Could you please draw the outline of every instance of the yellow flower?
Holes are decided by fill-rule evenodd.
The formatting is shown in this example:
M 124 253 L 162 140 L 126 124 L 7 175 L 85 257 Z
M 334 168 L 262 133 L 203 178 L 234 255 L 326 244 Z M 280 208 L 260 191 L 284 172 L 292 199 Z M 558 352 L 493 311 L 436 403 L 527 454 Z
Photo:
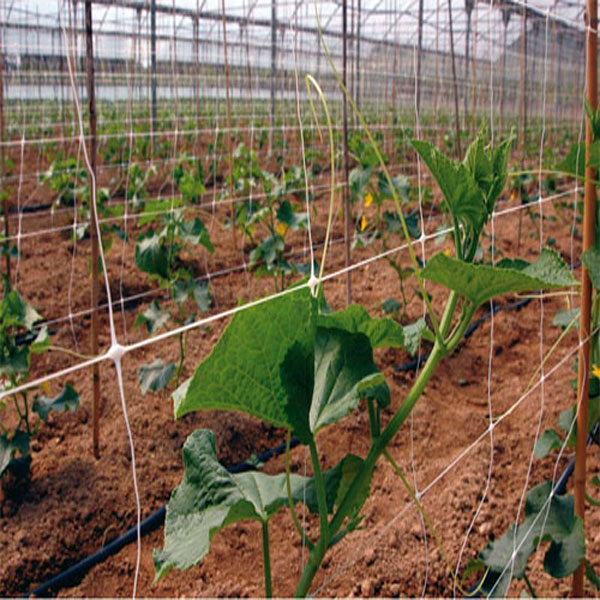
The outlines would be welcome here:
M 516 196 L 516 195 L 515 191 L 512 191 L 510 196 L 510 200 L 513 201 L 515 200 Z
M 369 207 L 372 203 L 373 201 L 373 197 L 371 193 L 367 193 L 367 194 L 365 197 L 364 203 L 365 207 Z
M 49 395 L 51 390 L 48 382 L 47 380 L 43 382 L 41 386 L 45 394 Z
M 363 215 L 361 220 L 360 227 L 361 232 L 365 230 L 367 226 L 367 220 L 365 216 Z
M 595 377 L 600 379 L 600 368 L 595 364 L 593 364 L 592 367 L 592 373 Z
M 286 224 L 279 222 L 276 226 L 276 231 L 281 237 L 285 236 L 287 229 L 287 225 L 284 225 Z
M 452 256 L 451 255 L 451 250 L 450 248 L 446 248 L 444 251 L 444 254 L 448 257 Z

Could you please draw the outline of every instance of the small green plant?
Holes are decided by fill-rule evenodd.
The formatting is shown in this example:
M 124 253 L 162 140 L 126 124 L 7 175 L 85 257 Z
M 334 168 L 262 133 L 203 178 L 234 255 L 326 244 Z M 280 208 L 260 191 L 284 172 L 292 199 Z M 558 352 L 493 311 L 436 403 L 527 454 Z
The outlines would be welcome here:
M 442 191 L 454 225 L 455 257 L 440 253 L 433 256 L 422 270 L 411 253 L 419 287 L 425 279 L 450 289 L 440 320 L 425 297 L 432 327 L 429 331 L 424 319 L 405 327 L 389 319 L 372 319 L 364 308 L 356 305 L 335 313 L 326 306 L 320 284 L 313 281 L 273 300 L 259 304 L 236 314 L 208 358 L 199 365 L 193 376 L 173 393 L 176 417 L 198 410 L 238 410 L 289 431 L 309 449 L 313 473 L 309 478 L 291 474 L 288 459 L 285 472 L 274 476 L 258 472 L 230 475 L 217 461 L 213 433 L 201 430 L 191 434 L 184 447 L 184 476 L 180 485 L 173 493 L 167 508 L 164 548 L 155 552 L 156 579 L 160 579 L 172 568 L 186 569 L 199 562 L 209 550 L 211 538 L 220 529 L 240 520 L 251 519 L 262 523 L 266 596 L 272 594 L 268 524 L 274 513 L 287 506 L 293 523 L 310 552 L 294 595 L 305 596 L 328 550 L 362 524 L 361 510 L 370 493 L 370 485 L 378 461 L 383 455 L 406 482 L 388 447 L 411 412 L 441 360 L 456 348 L 479 306 L 500 294 L 574 286 L 575 280 L 557 253 L 546 248 L 534 264 L 505 259 L 495 266 L 473 263 L 481 234 L 507 178 L 509 139 L 494 149 L 487 145 L 482 131 L 468 149 L 464 162 L 452 160 L 427 142 L 413 141 L 413 145 L 428 166 Z M 373 360 L 373 349 L 392 346 L 414 352 L 423 335 L 434 341 L 430 355 L 397 411 L 384 423 L 382 409 L 389 405 L 390 390 Z M 350 414 L 364 400 L 369 416 L 370 447 L 364 458 L 350 454 L 328 471 L 322 470 L 317 431 L 335 427 L 335 423 Z M 296 514 L 295 506 L 300 502 L 319 517 L 319 535 L 308 537 Z M 397 194 L 374 140 L 370 138 L 392 192 L 405 238 L 410 238 Z M 408 487 L 420 510 L 419 501 Z
M 50 388 L 47 384 L 34 391 L 33 401 L 30 396 L 32 390 L 18 392 L 7 397 L 0 402 L 0 478 L 5 491 L 29 479 L 31 461 L 30 443 L 52 411 L 75 411 L 79 404 L 79 397 L 73 387 L 67 384 L 57 396 L 49 398 Z M 49 349 L 50 343 L 46 327 L 36 328 L 34 324 L 42 318 L 31 305 L 24 301 L 16 289 L 6 293 L 0 302 L 0 377 L 3 390 L 7 391 L 28 380 L 32 357 Z M 8 410 L 12 406 L 14 412 Z
M 177 309 L 170 311 L 163 309 L 156 299 L 137 318 L 133 326 L 144 325 L 149 333 L 155 334 L 172 319 L 178 327 L 194 320 L 194 313 L 187 313 L 187 300 L 192 299 L 200 312 L 209 311 L 211 301 L 209 288 L 206 282 L 196 280 L 193 270 L 184 260 L 184 253 L 189 253 L 191 248 L 202 246 L 210 253 L 215 251 L 208 231 L 200 218 L 186 219 L 183 208 L 173 208 L 173 201 L 151 201 L 146 203 L 145 209 L 140 218 L 140 225 L 154 223 L 160 219 L 161 227 L 157 230 L 151 228 L 138 236 L 135 251 L 135 264 L 142 271 L 148 274 L 150 279 L 158 282 L 161 289 L 167 290 Z M 182 373 L 186 352 L 186 333 L 179 333 L 180 358 L 177 366 L 173 363 L 164 364 L 160 358 L 148 365 L 142 365 L 138 373 L 139 382 L 144 395 L 148 390 L 157 391 L 165 387 L 176 372 L 178 380 Z
M 62 206 L 71 206 L 75 204 L 77 198 L 82 196 L 87 185 L 88 175 L 86 170 L 83 165 L 73 156 L 64 157 L 64 153 L 60 150 L 47 170 L 40 177 L 40 183 L 46 184 L 55 195 L 54 208 Z

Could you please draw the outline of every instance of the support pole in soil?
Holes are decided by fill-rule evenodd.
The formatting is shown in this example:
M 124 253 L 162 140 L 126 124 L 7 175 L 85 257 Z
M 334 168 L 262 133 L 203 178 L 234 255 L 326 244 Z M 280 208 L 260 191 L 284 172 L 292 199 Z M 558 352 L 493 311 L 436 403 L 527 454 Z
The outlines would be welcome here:
M 90 138 L 90 160 L 94 185 L 90 180 L 90 212 L 91 218 L 90 235 L 91 239 L 92 287 L 91 340 L 91 356 L 97 356 L 99 351 L 98 333 L 99 281 L 98 263 L 99 259 L 99 242 L 97 231 L 96 213 L 94 209 L 96 202 L 96 173 L 97 153 L 94 63 L 92 18 L 92 0 L 86 0 L 85 7 L 86 48 L 87 70 L 87 89 L 89 116 Z M 95 458 L 99 458 L 99 419 L 100 385 L 99 366 L 97 362 L 92 368 L 93 398 L 93 449 Z
M 462 156 L 460 137 L 460 120 L 459 107 L 458 92 L 456 72 L 456 64 L 454 46 L 453 23 L 451 1 L 448 0 L 449 31 L 452 74 L 454 94 L 455 114 L 456 149 L 458 158 Z
M 580 320 L 580 338 L 584 340 L 579 350 L 578 373 L 578 393 L 577 434 L 574 479 L 575 513 L 584 521 L 585 504 L 586 466 L 590 353 L 590 344 L 589 339 L 592 289 L 588 271 L 583 264 L 582 269 L 582 290 Z M 597 12 L 597 0 L 587 0 L 586 24 L 587 28 L 586 53 L 586 95 L 589 103 L 595 111 L 598 103 L 597 73 L 598 69 L 597 52 L 597 29 L 598 25 Z M 585 172 L 584 221 L 583 246 L 584 251 L 594 245 L 596 213 L 596 188 L 594 182 L 596 175 L 595 170 L 588 166 Z M 585 566 L 583 561 L 574 575 L 572 592 L 574 597 L 584 597 L 583 585 Z M 590 148 L 593 141 L 592 125 L 588 117 L 586 124 L 586 166 L 590 159 Z
M 155 144 L 157 113 L 157 71 L 156 28 L 156 0 L 150 0 L 150 25 L 151 29 L 150 36 L 151 79 L 151 144 L 152 152 L 154 155 Z
M 524 166 L 526 146 L 525 140 L 526 136 L 526 114 L 527 100 L 526 96 L 527 74 L 527 17 L 526 4 L 524 2 L 522 12 L 521 43 L 520 82 L 519 125 L 519 132 L 521 155 L 521 166 Z
M 423 26 L 423 22 L 424 0 L 419 0 L 418 11 L 418 24 L 417 47 L 416 76 L 416 101 L 415 124 L 415 136 L 419 138 L 418 121 L 420 113 L 421 97 L 421 81 L 422 59 L 422 48 Z M 396 74 L 394 71 L 394 77 Z
M 357 16 L 356 39 L 356 83 L 355 102 L 359 111 L 361 107 L 361 89 L 360 85 L 361 79 L 361 68 L 360 64 L 361 60 L 361 51 L 360 53 L 361 45 L 361 0 L 357 0 Z
M 470 51 L 470 39 L 472 20 L 472 14 L 474 6 L 474 0 L 465 0 L 465 10 L 467 19 L 465 37 L 465 66 L 464 89 L 463 125 L 463 129 L 467 129 L 468 109 L 468 103 L 469 95 L 468 91 L 469 87 Z
M 270 85 L 270 101 L 269 124 L 269 154 L 272 154 L 274 141 L 275 115 L 275 101 L 276 79 L 276 58 L 277 36 L 277 24 L 276 26 L 277 13 L 276 0 L 271 0 L 271 62 Z
M 503 33 L 503 42 L 502 69 L 501 81 L 500 104 L 500 131 L 503 132 L 504 122 L 504 118 L 506 77 L 506 63 L 507 41 L 507 30 L 511 15 L 510 11 L 503 9 L 502 11 Z
M 343 100 L 343 152 L 344 186 L 343 191 L 344 213 L 345 247 L 345 262 L 347 269 L 350 265 L 351 259 L 350 249 L 351 243 L 351 220 L 349 190 L 349 169 L 348 146 L 348 115 L 347 98 L 344 93 Z M 342 0 L 342 78 L 344 86 L 347 88 L 347 0 Z M 351 272 L 348 268 L 346 276 L 346 295 L 347 305 L 351 304 Z
M 225 0 L 222 0 L 221 4 L 222 14 L 223 44 L 224 69 L 225 83 L 226 109 L 227 145 L 229 164 L 229 183 L 230 205 L 230 215 L 232 227 L 232 239 L 233 249 L 237 246 L 236 238 L 235 217 L 235 209 L 233 201 L 234 196 L 233 167 L 233 145 L 231 119 L 230 87 L 228 54 L 227 31 L 227 22 L 225 6 Z
M 2 144 L 0 151 L 0 173 L 1 183 L 0 188 L 2 195 L 2 207 L 4 219 L 4 230 L 5 242 L 7 246 L 5 249 L 6 269 L 5 278 L 6 276 L 5 288 L 10 290 L 11 280 L 10 254 L 8 250 L 9 240 L 9 222 L 8 199 L 8 192 L 5 188 L 6 166 L 6 150 L 4 145 L 5 139 L 5 128 L 3 84 L 3 43 L 2 30 L 0 30 L 0 141 Z

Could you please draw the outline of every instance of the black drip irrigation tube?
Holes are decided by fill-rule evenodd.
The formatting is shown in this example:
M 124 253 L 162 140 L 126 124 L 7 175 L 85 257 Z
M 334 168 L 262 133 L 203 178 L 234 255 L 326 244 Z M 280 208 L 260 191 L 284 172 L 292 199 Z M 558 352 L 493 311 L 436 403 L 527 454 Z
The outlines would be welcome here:
M 84 559 L 55 576 L 36 588 L 24 594 L 22 598 L 37 597 L 46 597 L 56 591 L 76 584 L 95 566 L 103 562 L 137 539 L 137 527 L 132 527 L 126 533 L 114 540 Z M 504 310 L 520 310 L 529 304 L 533 298 L 527 298 L 508 305 L 493 305 L 492 309 L 476 320 L 469 326 L 464 335 L 466 341 L 483 323 L 497 313 Z M 256 470 L 256 462 L 263 463 L 285 452 L 286 443 L 282 443 L 274 448 L 263 452 L 257 457 L 257 461 L 245 461 L 227 468 L 230 473 L 238 473 Z M 154 531 L 163 525 L 166 514 L 166 505 L 164 505 L 141 522 L 140 531 L 142 537 Z M 556 488 L 557 494 L 565 494 L 567 482 L 574 470 L 574 457 L 559 478 Z M 430 356 L 428 352 L 418 358 L 393 368 L 395 372 L 404 372 L 416 370 Z M 592 441 L 598 441 L 597 437 L 599 427 L 597 423 L 595 428 L 588 439 L 588 444 Z M 290 442 L 291 449 L 299 445 L 299 441 L 293 435 Z

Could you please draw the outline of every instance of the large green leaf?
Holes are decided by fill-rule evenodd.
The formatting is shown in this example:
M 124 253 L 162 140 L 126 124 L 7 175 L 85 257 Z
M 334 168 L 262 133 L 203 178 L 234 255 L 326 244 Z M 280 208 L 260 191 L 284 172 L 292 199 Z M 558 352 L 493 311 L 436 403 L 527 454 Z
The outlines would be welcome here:
M 0 305 L 0 323 L 4 329 L 10 326 L 23 327 L 31 331 L 34 324 L 42 318 L 32 305 L 23 300 L 18 291 L 12 290 L 4 296 Z
M 182 240 L 186 243 L 192 245 L 202 244 L 210 253 L 214 253 L 214 247 L 211 241 L 209 233 L 205 226 L 200 218 L 196 217 L 193 221 L 184 221 L 182 220 L 178 222 L 178 232 Z
M 509 154 L 512 143 L 512 137 L 503 141 L 495 150 L 490 145 L 486 147 L 485 143 L 486 135 L 485 130 L 481 130 L 468 148 L 464 163 L 484 197 L 486 201 L 487 213 L 491 214 L 497 199 L 504 187 L 507 178 Z
M 422 339 L 432 342 L 435 340 L 434 335 L 427 326 L 425 319 L 422 317 L 415 322 L 404 327 L 404 331 L 405 347 L 411 356 L 414 356 Z
M 74 412 L 79 406 L 79 395 L 71 385 L 67 384 L 61 392 L 57 396 L 50 398 L 44 395 L 36 396 L 33 405 L 33 410 L 38 414 L 41 419 L 45 421 L 51 411 L 55 411 L 66 412 L 64 411 Z
M 385 318 L 379 319 L 370 317 L 366 309 L 360 305 L 350 305 L 346 310 L 320 315 L 317 320 L 318 326 L 342 329 L 350 333 L 362 333 L 366 335 L 370 342 L 372 348 L 395 347 L 405 347 L 403 328 L 393 320 Z
M 551 541 L 550 546 L 545 553 L 544 569 L 554 577 L 564 577 L 574 572 L 585 555 L 585 540 L 582 520 L 574 514 L 574 500 L 571 495 L 559 496 L 553 495 L 551 501 L 547 503 L 553 484 L 547 481 L 532 488 L 527 495 L 523 523 L 517 526 L 511 525 L 506 533 L 497 540 L 491 543 L 482 551 L 480 558 L 490 570 L 484 581 L 483 591 L 489 593 L 495 585 L 493 596 L 501 597 L 506 595 L 510 581 L 511 568 L 504 569 L 511 562 L 513 551 L 517 549 L 514 561 L 513 577 L 523 578 L 529 558 L 538 548 L 540 541 Z
M 573 143 L 570 148 L 569 152 L 566 157 L 555 166 L 555 170 L 566 174 L 581 178 L 584 178 L 585 168 L 585 148 L 584 144 L 577 143 Z
M 446 156 L 430 142 L 425 141 L 413 140 L 412 144 L 426 164 L 437 182 L 443 194 L 448 208 L 453 217 L 464 224 L 478 236 L 487 219 L 487 207 L 485 199 L 475 180 L 465 165 Z
M 138 315 L 134 323 L 134 327 L 145 324 L 148 333 L 153 334 L 157 333 L 169 320 L 170 316 L 169 312 L 162 309 L 157 300 L 153 300 L 149 307 L 144 310 L 143 312 Z
M 27 373 L 29 369 L 29 351 L 26 345 L 20 347 L 10 346 L 5 346 L 0 349 L 0 375 L 13 375 Z
M 236 474 L 232 474 L 217 461 L 214 432 L 198 429 L 188 437 L 183 450 L 184 474 L 182 481 L 172 494 L 167 507 L 163 550 L 154 550 L 154 561 L 157 581 L 172 568 L 186 569 L 198 563 L 208 553 L 212 537 L 222 528 L 242 520 L 254 520 L 265 523 L 280 509 L 288 504 L 285 474 L 269 475 L 254 471 Z M 360 458 L 349 455 L 338 465 L 324 474 L 328 508 L 331 512 L 340 501 L 363 462 Z M 291 474 L 290 479 L 293 504 L 304 501 L 310 511 L 317 512 L 316 488 L 312 478 Z
M 22 457 L 29 455 L 29 445 L 30 437 L 26 432 L 18 430 L 14 434 L 10 439 L 4 434 L 0 435 L 0 478 L 8 467 L 17 453 Z
M 587 269 L 592 285 L 597 291 L 600 290 L 600 248 L 594 246 L 585 251 L 581 256 L 581 259 Z
M 543 289 L 550 289 L 573 286 L 577 283 L 567 266 L 557 253 L 553 249 L 544 248 L 537 261 L 522 268 L 520 263 L 512 263 L 507 267 L 467 263 L 448 256 L 442 253 L 437 254 L 428 261 L 422 272 L 424 278 L 443 285 L 458 292 L 477 306 L 493 297 L 509 293 L 528 292 Z
M 371 346 L 366 336 L 362 334 L 352 334 L 342 330 L 318 328 L 315 349 L 314 385 L 310 404 L 309 419 L 310 430 L 314 434 L 321 428 L 336 421 L 345 416 L 358 405 L 361 398 L 371 397 L 377 399 L 382 406 L 389 404 L 389 390 L 384 377 L 373 363 Z
M 373 398 L 382 406 L 389 404 L 389 390 L 384 378 L 373 362 L 372 346 L 403 345 L 403 329 L 390 319 L 371 319 L 363 307 L 351 307 L 348 311 L 316 317 L 316 301 L 307 289 L 303 289 L 241 312 L 235 316 L 208 358 L 198 367 L 191 381 L 183 385 L 173 396 L 177 418 L 193 410 L 209 409 L 238 410 L 258 417 L 273 424 L 291 428 L 304 443 L 310 441 L 318 429 L 347 415 L 362 398 Z
M 175 369 L 175 363 L 169 363 L 165 364 L 160 358 L 148 364 L 141 365 L 138 371 L 138 379 L 143 396 L 149 391 L 157 392 L 165 388 L 173 376 Z
M 152 229 L 148 233 L 139 235 L 135 249 L 135 264 L 141 270 L 152 275 L 156 275 L 164 279 L 169 279 L 168 250 L 162 243 L 161 238 Z
M 306 287 L 237 313 L 233 318 L 209 356 L 198 366 L 183 396 L 182 391 L 174 394 L 175 417 L 180 417 L 192 411 L 209 409 L 236 410 L 253 415 L 278 426 L 291 427 L 286 411 L 286 392 L 280 371 L 280 366 L 289 350 L 296 342 L 302 348 L 312 351 L 315 326 L 315 301 Z

